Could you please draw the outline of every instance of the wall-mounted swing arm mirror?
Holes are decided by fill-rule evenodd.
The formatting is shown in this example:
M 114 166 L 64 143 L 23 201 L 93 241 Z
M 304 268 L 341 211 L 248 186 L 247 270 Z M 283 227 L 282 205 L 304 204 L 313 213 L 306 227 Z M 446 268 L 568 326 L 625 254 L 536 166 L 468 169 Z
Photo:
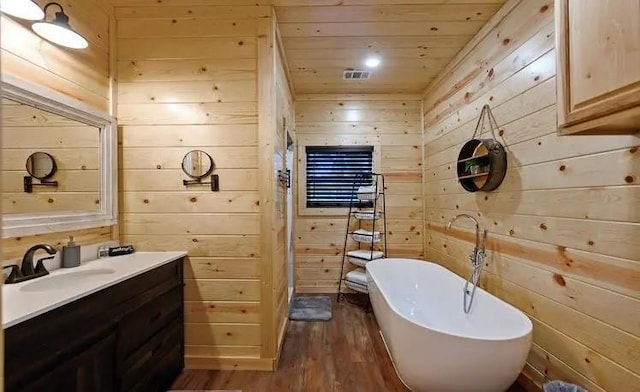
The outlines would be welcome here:
M 32 194 L 34 186 L 54 187 L 58 187 L 58 182 L 48 180 L 54 176 L 57 170 L 57 165 L 53 156 L 48 153 L 40 151 L 33 153 L 27 158 L 25 166 L 29 175 L 24 177 L 24 192 Z M 38 183 L 33 183 L 34 178 L 40 181 Z
M 219 191 L 219 176 L 211 174 L 216 167 L 212 157 L 204 151 L 200 150 L 192 150 L 185 155 L 182 162 L 182 169 L 185 174 L 191 178 L 191 180 L 183 180 L 183 186 L 202 185 L 211 185 L 211 191 Z M 211 181 L 206 183 L 202 180 L 211 175 Z
M 112 118 L 78 101 L 4 74 L 1 81 L 2 90 L 1 107 L 2 145 L 1 149 L 2 163 L 0 173 L 3 185 L 2 216 L 3 237 L 12 237 L 113 225 L 117 220 L 116 203 L 116 150 L 115 123 Z
M 30 176 L 37 179 L 42 180 L 46 180 L 50 178 L 55 174 L 57 170 L 57 166 L 54 157 L 50 154 L 42 151 L 33 153 L 27 158 L 26 165 L 26 169 Z
M 194 179 L 202 179 L 207 176 L 210 175 L 214 168 L 214 163 L 212 157 L 206 152 L 199 150 L 192 150 L 185 155 L 182 162 L 182 168 L 185 174 Z

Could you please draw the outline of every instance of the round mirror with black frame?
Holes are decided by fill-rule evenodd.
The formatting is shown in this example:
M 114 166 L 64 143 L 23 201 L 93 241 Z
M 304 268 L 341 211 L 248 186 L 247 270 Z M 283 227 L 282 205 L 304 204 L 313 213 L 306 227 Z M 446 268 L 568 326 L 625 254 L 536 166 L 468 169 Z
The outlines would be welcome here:
M 41 180 L 45 180 L 50 178 L 56 173 L 57 169 L 57 165 L 55 160 L 53 156 L 48 153 L 44 152 L 35 152 L 30 155 L 27 159 L 26 164 L 26 169 L 30 176 L 37 179 Z
M 215 167 L 212 157 L 207 153 L 201 150 L 192 150 L 185 155 L 182 162 L 182 168 L 185 174 L 194 179 L 199 180 L 210 175 Z
M 23 185 L 24 192 L 32 194 L 34 186 L 54 187 L 58 187 L 58 181 L 48 181 L 57 171 L 57 165 L 53 156 L 45 152 L 35 152 L 28 157 L 26 163 L 26 169 L 29 175 L 28 176 L 24 176 Z M 33 183 L 34 178 L 40 181 L 38 183 Z
M 211 185 L 211 190 L 215 192 L 219 191 L 219 180 L 218 175 L 211 175 L 215 167 L 215 164 L 212 157 L 204 151 L 200 150 L 192 150 L 185 155 L 182 162 L 182 169 L 186 175 L 192 178 L 192 180 L 183 180 L 183 186 L 198 185 L 202 185 L 207 184 Z M 202 181 L 204 177 L 211 176 L 211 181 L 207 182 Z

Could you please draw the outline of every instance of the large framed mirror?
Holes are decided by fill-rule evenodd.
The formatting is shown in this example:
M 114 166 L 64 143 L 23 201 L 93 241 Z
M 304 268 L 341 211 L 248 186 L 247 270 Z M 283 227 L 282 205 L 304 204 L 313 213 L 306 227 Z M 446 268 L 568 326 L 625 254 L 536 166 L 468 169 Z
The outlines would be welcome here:
M 2 132 L 1 151 L 2 163 L 0 172 L 2 179 L 2 233 L 4 238 L 113 225 L 117 224 L 117 145 L 114 119 L 82 103 L 7 75 L 2 75 L 1 87 L 2 91 L 0 113 Z

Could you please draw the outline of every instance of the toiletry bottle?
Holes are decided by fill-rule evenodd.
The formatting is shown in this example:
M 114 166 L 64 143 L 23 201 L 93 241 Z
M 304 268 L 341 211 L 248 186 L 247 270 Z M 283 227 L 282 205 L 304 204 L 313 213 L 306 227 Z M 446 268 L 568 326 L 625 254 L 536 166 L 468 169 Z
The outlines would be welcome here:
M 70 236 L 67 245 L 63 246 L 62 255 L 62 268 L 69 268 L 76 267 L 80 265 L 80 246 L 76 244 L 73 240 L 73 236 Z

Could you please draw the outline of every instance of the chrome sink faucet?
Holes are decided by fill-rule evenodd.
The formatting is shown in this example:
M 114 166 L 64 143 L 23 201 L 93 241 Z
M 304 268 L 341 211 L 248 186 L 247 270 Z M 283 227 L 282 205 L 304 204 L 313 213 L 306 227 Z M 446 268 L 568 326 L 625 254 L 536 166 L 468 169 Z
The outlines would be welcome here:
M 480 225 L 476 218 L 467 214 L 460 214 L 450 218 L 445 229 L 450 230 L 453 223 L 460 218 L 466 218 L 471 220 L 475 223 L 476 235 L 475 245 L 470 257 L 473 270 L 471 275 L 465 284 L 464 289 L 463 300 L 464 312 L 469 313 L 472 306 L 476 288 L 478 283 L 483 266 L 486 253 L 486 248 L 487 230 L 483 231 L 482 243 L 480 243 Z M 470 291 L 469 288 L 470 284 L 474 285 Z

